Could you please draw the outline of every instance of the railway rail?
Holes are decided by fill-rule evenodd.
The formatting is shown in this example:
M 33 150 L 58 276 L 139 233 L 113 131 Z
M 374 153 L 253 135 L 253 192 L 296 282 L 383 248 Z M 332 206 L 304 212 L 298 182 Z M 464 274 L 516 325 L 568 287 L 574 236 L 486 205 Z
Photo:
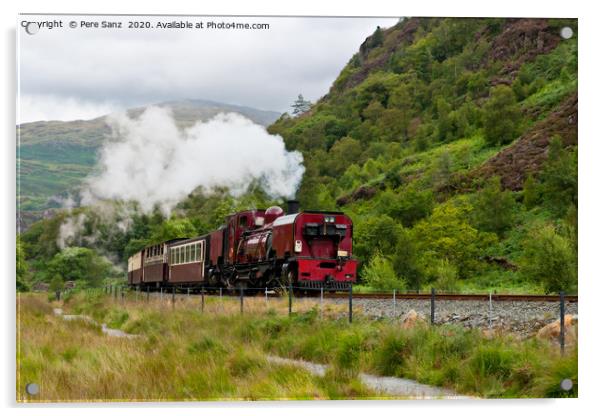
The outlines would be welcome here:
M 557 302 L 559 299 L 559 295 L 545 295 L 523 294 L 492 294 L 491 301 L 509 301 L 532 302 Z M 435 293 L 436 300 L 467 301 L 488 301 L 490 298 L 490 294 L 461 294 Z M 432 295 L 429 293 L 396 293 L 394 297 L 398 300 L 430 300 Z M 353 299 L 389 299 L 393 298 L 393 294 L 390 292 L 386 293 L 353 293 Z M 330 293 L 324 292 L 324 298 L 347 298 L 349 295 L 345 293 Z M 578 303 L 578 295 L 565 295 L 565 302 Z
M 518 302 L 559 302 L 560 295 L 522 294 L 465 294 L 443 293 L 435 293 L 436 300 L 461 301 L 495 301 Z M 381 300 L 393 299 L 394 295 L 396 300 L 430 300 L 433 294 L 429 293 L 402 293 L 384 292 L 374 292 L 362 293 L 352 292 L 353 299 L 370 299 Z M 294 297 L 298 298 L 313 297 L 321 296 L 319 290 L 307 290 L 295 287 L 294 290 Z M 326 299 L 346 299 L 350 296 L 348 292 L 332 292 L 324 289 L 323 296 Z M 260 288 L 245 289 L 244 297 L 265 296 L 265 290 Z M 269 289 L 268 297 L 286 297 L 285 287 L 280 291 L 276 291 Z M 239 297 L 240 293 L 238 289 L 229 290 L 223 289 L 223 296 Z M 196 288 L 188 293 L 186 288 L 176 288 L 177 294 L 187 293 L 196 295 L 200 294 L 200 289 Z M 568 303 L 578 303 L 578 295 L 565 295 L 564 300 Z M 204 288 L 206 296 L 211 296 L 219 293 L 219 288 Z M 171 290 L 167 289 L 163 292 L 166 296 L 171 294 Z

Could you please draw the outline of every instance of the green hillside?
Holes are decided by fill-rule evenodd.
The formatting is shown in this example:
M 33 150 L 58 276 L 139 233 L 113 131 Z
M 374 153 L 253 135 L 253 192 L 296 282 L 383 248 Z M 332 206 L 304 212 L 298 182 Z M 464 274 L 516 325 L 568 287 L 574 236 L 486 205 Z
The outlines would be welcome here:
M 355 253 L 364 261 L 363 276 L 374 285 L 382 287 L 418 288 L 433 284 L 444 290 L 510 287 L 519 290 L 556 290 L 576 286 L 577 126 L 577 22 L 573 20 L 533 19 L 440 19 L 410 18 L 389 29 L 377 29 L 345 66 L 329 91 L 311 110 L 297 118 L 284 116 L 268 129 L 283 136 L 289 148 L 303 151 L 307 169 L 299 194 L 302 206 L 326 209 L 342 209 L 355 219 Z M 563 26 L 570 26 L 576 35 L 566 41 L 558 34 Z M 532 269 L 527 265 L 547 256 L 556 258 Z

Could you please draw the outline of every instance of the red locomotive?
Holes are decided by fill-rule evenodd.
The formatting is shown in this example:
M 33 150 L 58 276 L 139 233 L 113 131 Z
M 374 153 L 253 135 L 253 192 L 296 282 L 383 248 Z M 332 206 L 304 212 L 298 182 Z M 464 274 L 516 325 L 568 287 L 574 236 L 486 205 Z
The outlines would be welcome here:
M 279 207 L 244 211 L 229 215 L 224 225 L 209 234 L 189 239 L 176 239 L 148 247 L 128 258 L 128 284 L 141 287 L 183 286 L 194 287 L 224 287 L 231 288 L 239 286 L 252 288 L 279 287 L 292 284 L 296 287 L 313 288 L 345 289 L 356 280 L 357 261 L 352 257 L 352 245 L 353 227 L 351 219 L 341 212 L 311 211 L 298 212 L 298 201 L 289 201 L 287 214 Z

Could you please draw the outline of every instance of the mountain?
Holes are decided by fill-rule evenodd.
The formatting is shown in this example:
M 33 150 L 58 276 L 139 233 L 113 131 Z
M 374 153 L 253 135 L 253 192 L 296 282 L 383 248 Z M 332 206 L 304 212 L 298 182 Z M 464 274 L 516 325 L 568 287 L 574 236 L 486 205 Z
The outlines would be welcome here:
M 25 123 L 17 127 L 20 140 L 17 150 L 17 155 L 20 173 L 18 179 L 20 190 L 18 198 L 25 223 L 30 223 L 41 216 L 41 211 L 60 206 L 57 198 L 65 195 L 68 190 L 76 186 L 92 171 L 97 159 L 97 151 L 111 131 L 104 116 L 92 120 L 60 121 L 42 121 Z M 206 121 L 221 112 L 233 112 L 238 113 L 261 125 L 268 126 L 279 117 L 280 113 L 205 100 L 190 100 L 162 102 L 156 106 L 171 108 L 177 124 L 184 129 L 201 120 Z M 145 107 L 127 110 L 130 116 L 135 117 L 144 111 Z
M 342 209 L 354 219 L 355 253 L 365 263 L 364 275 L 373 286 L 392 287 L 401 279 L 408 285 L 416 288 L 435 283 L 443 290 L 453 290 L 461 283 L 478 289 L 516 286 L 516 290 L 558 290 L 563 287 L 576 288 L 577 130 L 577 19 L 426 18 L 409 18 L 388 29 L 376 28 L 342 70 L 326 95 L 299 117 L 284 115 L 268 130 L 283 137 L 288 148 L 302 151 L 307 169 L 298 194 L 302 206 L 318 209 Z

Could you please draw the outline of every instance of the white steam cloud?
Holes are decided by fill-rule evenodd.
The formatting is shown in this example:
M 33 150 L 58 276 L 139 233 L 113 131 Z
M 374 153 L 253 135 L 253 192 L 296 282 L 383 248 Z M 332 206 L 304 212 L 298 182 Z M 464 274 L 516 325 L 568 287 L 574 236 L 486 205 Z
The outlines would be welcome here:
M 102 173 L 87 180 L 87 188 L 82 193 L 82 201 L 85 205 L 108 199 L 138 202 L 141 209 L 148 212 L 157 204 L 164 212 L 169 212 L 176 204 L 199 186 L 208 191 L 216 187 L 228 187 L 234 196 L 241 194 L 256 179 L 271 197 L 294 197 L 304 172 L 303 159 L 301 153 L 286 151 L 282 137 L 269 134 L 265 129 L 242 116 L 234 113 L 220 114 L 206 122 L 200 122 L 183 131 L 177 127 L 169 109 L 150 107 L 135 120 L 124 114 L 114 115 L 111 119 L 115 139 L 107 143 L 101 150 L 99 165 Z

